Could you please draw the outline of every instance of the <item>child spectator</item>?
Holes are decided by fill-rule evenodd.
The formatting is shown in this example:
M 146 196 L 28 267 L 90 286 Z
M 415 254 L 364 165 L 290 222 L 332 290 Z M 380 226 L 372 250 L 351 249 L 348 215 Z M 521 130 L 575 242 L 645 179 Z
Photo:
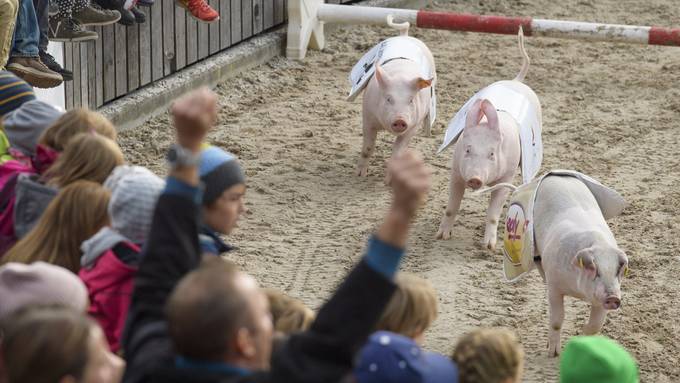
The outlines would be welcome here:
M 137 270 L 141 248 L 145 242 L 150 229 L 153 211 L 157 199 L 165 185 L 164 181 L 144 167 L 118 166 L 103 185 L 111 190 L 111 198 L 107 208 L 112 225 L 103 228 L 92 237 L 85 241 L 81 247 L 83 253 L 79 275 L 87 286 L 91 303 L 88 312 L 102 327 L 112 351 L 117 352 L 120 348 L 120 341 L 133 289 L 133 280 Z
M 87 290 L 84 284 L 76 275 L 61 267 L 42 262 L 35 262 L 29 265 L 20 263 L 9 263 L 0 267 L 0 316 L 0 320 L 10 314 L 28 305 L 39 305 L 54 304 L 67 305 L 79 312 L 85 312 L 88 304 Z
M 372 335 L 367 343 L 360 352 L 358 362 L 354 372 L 355 383 L 456 383 L 458 374 L 455 364 L 441 354 L 423 351 L 412 338 L 385 331 L 378 331 Z
M 29 306 L 12 314 L 3 321 L 1 327 L 3 338 L 1 349 L 3 357 L 7 383 L 44 383 L 67 382 L 94 383 L 120 383 L 125 364 L 119 357 L 109 352 L 101 330 L 95 323 L 83 314 L 68 307 L 54 306 Z
M 57 160 L 45 173 L 43 177 L 50 186 L 61 188 L 77 180 L 89 180 L 100 184 L 104 182 L 115 168 L 124 163 L 123 155 L 118 145 L 113 141 L 105 137 L 92 133 L 82 133 L 77 135 L 71 140 Z
M 453 361 L 459 366 L 459 383 L 520 383 L 522 378 L 524 355 L 523 350 L 515 334 L 509 330 L 501 328 L 480 328 L 472 331 L 461 338 L 456 346 L 452 356 Z
M 245 182 L 245 176 L 241 167 L 233 155 L 213 146 L 201 150 L 199 173 L 204 186 L 202 215 L 203 220 L 199 238 L 203 253 L 218 255 L 229 251 L 233 248 L 222 241 L 220 234 L 229 235 L 236 225 L 239 218 L 246 210 L 244 202 L 244 197 L 246 189 Z
M 19 5 L 18 0 L 0 0 L 0 70 L 4 70 L 4 68 L 7 63 L 12 45 L 13 39 L 13 35 L 17 18 Z
M 438 313 L 437 295 L 436 291 L 428 281 L 413 274 L 399 273 L 396 278 L 397 289 L 377 324 L 376 329 L 393 332 L 413 339 L 422 346 L 424 334 L 436 318 Z
M 604 336 L 577 336 L 570 339 L 566 345 L 560 359 L 560 383 L 639 383 L 639 378 L 638 368 L 634 359 L 624 348 L 614 341 Z
M 80 248 L 83 241 L 91 237 L 103 227 L 109 223 L 107 208 L 110 197 L 110 192 L 102 186 L 94 182 L 80 180 L 73 183 L 61 190 L 54 200 L 52 200 L 36 225 L 29 233 L 9 250 L 2 259 L 3 263 L 13 262 L 28 263 L 42 261 L 61 266 L 75 273 L 80 270 L 80 259 L 82 255 Z
M 62 152 L 65 148 L 68 142 L 77 134 L 82 133 L 94 132 L 111 140 L 116 141 L 117 137 L 117 133 L 115 128 L 108 119 L 99 113 L 83 108 L 76 108 L 65 113 L 52 125 L 48 129 L 43 132 L 38 141 L 39 145 L 44 145 L 58 152 Z
M 268 299 L 274 327 L 274 331 L 284 334 L 288 334 L 307 330 L 311 325 L 315 318 L 315 313 L 299 300 L 288 296 L 277 290 L 271 289 L 265 289 L 264 291 Z

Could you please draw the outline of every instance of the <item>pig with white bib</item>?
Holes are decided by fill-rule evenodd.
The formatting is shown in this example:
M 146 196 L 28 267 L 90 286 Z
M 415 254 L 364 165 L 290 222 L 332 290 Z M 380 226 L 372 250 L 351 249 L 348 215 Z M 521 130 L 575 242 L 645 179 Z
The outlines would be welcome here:
M 401 30 L 401 35 L 387 39 L 373 48 L 355 65 L 350 76 L 352 88 L 348 99 L 353 100 L 365 87 L 362 108 L 363 143 L 356 172 L 360 176 L 367 176 L 369 161 L 374 151 L 378 131 L 385 130 L 396 136 L 393 146 L 392 156 L 397 155 L 401 150 L 405 149 L 420 127 L 424 126 L 428 135 L 435 118 L 435 103 L 434 88 L 436 81 L 435 63 L 431 52 L 423 42 L 407 35 L 409 23 L 394 24 L 388 16 L 388 24 Z
M 583 328 L 583 334 L 590 335 L 599 332 L 605 320 L 607 311 L 616 310 L 621 306 L 621 280 L 628 270 L 628 259 L 625 253 L 619 248 L 606 220 L 620 214 L 625 206 L 625 201 L 616 191 L 579 172 L 566 170 L 553 170 L 531 182 L 518 188 L 508 184 L 500 184 L 488 190 L 506 187 L 516 189 L 511 196 L 506 219 L 503 247 L 505 277 L 513 282 L 536 266 L 546 282 L 549 307 L 549 356 L 557 356 L 561 350 L 560 337 L 564 314 L 563 296 L 571 296 L 591 303 L 590 318 Z
M 557 356 L 561 350 L 560 335 L 564 314 L 563 297 L 567 295 L 591 302 L 590 319 L 583 328 L 583 333 L 587 335 L 598 333 L 604 323 L 607 311 L 620 309 L 621 301 L 621 280 L 627 271 L 628 259 L 626 255 L 619 247 L 603 215 L 600 205 L 587 185 L 577 178 L 568 176 L 550 176 L 543 180 L 538 190 L 534 207 L 534 228 L 537 253 L 540 255 L 540 263 L 545 279 L 549 304 L 549 356 Z
M 520 53 L 523 57 L 522 67 L 515 79 L 495 82 L 475 94 L 461 109 L 452 120 L 447 129 L 444 142 L 439 149 L 439 153 L 455 142 L 451 173 L 449 201 L 435 238 L 446 240 L 452 237 L 455 219 L 460 207 L 466 188 L 477 190 L 485 186 L 491 186 L 501 183 L 511 183 L 520 164 L 524 183 L 529 182 L 539 170 L 542 159 L 541 127 L 542 123 L 541 108 L 538 98 L 531 88 L 522 82 L 528 70 L 529 58 L 524 48 L 521 28 L 518 35 Z M 494 250 L 497 242 L 497 228 L 503 205 L 509 193 L 507 188 L 498 188 L 492 192 L 486 216 L 485 232 L 482 245 L 490 250 Z

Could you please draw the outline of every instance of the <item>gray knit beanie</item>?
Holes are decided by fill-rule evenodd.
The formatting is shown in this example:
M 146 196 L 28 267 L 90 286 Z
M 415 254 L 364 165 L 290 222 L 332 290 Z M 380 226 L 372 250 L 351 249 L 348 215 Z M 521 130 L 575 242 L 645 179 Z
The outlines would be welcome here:
M 108 208 L 112 228 L 137 245 L 144 244 L 149 233 L 157 199 L 165 186 L 165 181 L 146 168 L 138 166 L 123 165 L 116 167 L 103 185 L 111 190 L 111 197 Z
M 0 319 L 25 306 L 35 304 L 61 304 L 71 307 L 80 312 L 84 312 L 88 304 L 88 292 L 80 278 L 65 268 L 43 262 L 37 262 L 30 264 L 8 263 L 0 267 Z

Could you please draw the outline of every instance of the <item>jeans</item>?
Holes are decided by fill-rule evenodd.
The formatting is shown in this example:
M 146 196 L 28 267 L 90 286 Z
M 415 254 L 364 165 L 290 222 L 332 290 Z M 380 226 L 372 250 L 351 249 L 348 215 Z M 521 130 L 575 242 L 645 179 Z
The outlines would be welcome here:
M 14 36 L 14 40 L 11 57 L 39 57 L 38 45 L 40 37 L 40 32 L 34 7 L 32 0 L 20 0 L 19 9 Z
M 39 51 L 42 53 L 47 51 L 47 47 L 49 42 L 48 37 L 48 33 L 49 25 L 48 21 L 49 0 L 33 0 L 33 3 L 36 14 L 38 24 L 40 33 L 39 42 Z
M 13 34 L 17 17 L 18 9 L 18 4 L 17 0 L 0 0 L 0 69 L 4 68 L 8 60 L 13 41 Z

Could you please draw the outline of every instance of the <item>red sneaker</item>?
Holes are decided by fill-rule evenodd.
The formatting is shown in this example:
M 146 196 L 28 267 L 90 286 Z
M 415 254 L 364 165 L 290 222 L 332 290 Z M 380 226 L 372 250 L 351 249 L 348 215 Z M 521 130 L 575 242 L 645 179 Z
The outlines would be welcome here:
M 177 0 L 176 4 L 188 10 L 191 16 L 200 21 L 208 23 L 214 22 L 219 20 L 219 16 L 218 12 L 213 9 L 205 0 Z

